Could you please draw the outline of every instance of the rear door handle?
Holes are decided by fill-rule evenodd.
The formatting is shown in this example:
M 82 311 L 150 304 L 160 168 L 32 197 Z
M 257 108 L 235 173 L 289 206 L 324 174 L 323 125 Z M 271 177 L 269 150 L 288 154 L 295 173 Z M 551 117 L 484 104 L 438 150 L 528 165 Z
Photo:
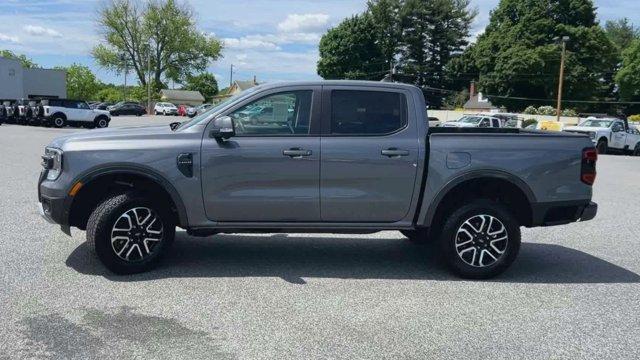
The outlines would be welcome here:
M 388 149 L 384 149 L 381 151 L 381 155 L 389 157 L 395 157 L 406 156 L 410 155 L 408 150 L 403 150 L 395 148 L 390 148 Z
M 310 156 L 312 155 L 312 151 L 298 148 L 292 148 L 287 150 L 283 150 L 283 155 L 286 156 L 293 157 L 291 158 L 302 157 Z

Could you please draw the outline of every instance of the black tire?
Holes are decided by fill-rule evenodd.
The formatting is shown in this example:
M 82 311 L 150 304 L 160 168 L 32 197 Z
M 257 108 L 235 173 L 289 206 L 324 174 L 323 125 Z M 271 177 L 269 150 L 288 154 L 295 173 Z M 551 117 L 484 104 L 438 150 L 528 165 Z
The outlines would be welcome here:
M 175 235 L 175 221 L 172 215 L 168 212 L 166 204 L 159 204 L 135 192 L 129 192 L 113 195 L 102 202 L 92 213 L 88 221 L 86 233 L 87 241 L 94 244 L 95 251 L 101 262 L 112 272 L 118 274 L 133 274 L 147 271 L 157 266 L 161 259 L 173 242 Z M 161 222 L 161 238 L 159 242 L 149 243 L 151 251 L 143 258 L 143 244 L 138 233 L 134 234 L 132 239 L 130 231 L 127 240 L 116 240 L 112 246 L 112 234 L 116 225 L 121 226 L 116 222 L 121 221 L 123 215 L 135 209 L 150 208 Z M 127 258 L 134 254 L 133 249 L 137 245 L 139 257 L 131 260 L 124 259 L 116 253 L 117 241 L 127 241 L 121 248 L 122 255 L 127 252 Z M 151 231 L 148 226 L 145 230 L 133 230 L 140 232 Z M 130 243 L 134 244 L 126 247 Z
M 51 122 L 55 128 L 62 128 L 66 126 L 66 119 L 61 115 L 57 115 L 59 114 L 55 115 L 54 116 Z
M 462 278 L 475 279 L 486 279 L 494 277 L 502 273 L 513 263 L 519 252 L 521 240 L 520 225 L 509 209 L 502 204 L 487 200 L 476 200 L 462 206 L 446 217 L 440 238 L 440 245 L 444 260 L 453 272 Z M 482 229 L 486 224 L 490 227 L 483 233 L 478 231 L 472 235 L 467 235 L 473 230 L 467 224 L 471 223 L 480 219 L 482 223 L 476 223 L 478 228 Z M 501 229 L 500 224 L 505 231 L 496 233 L 496 229 Z M 505 235 L 507 240 L 498 240 Z M 489 261 L 484 261 L 485 253 L 486 257 Z
M 105 128 L 109 126 L 109 122 L 107 118 L 103 117 L 98 117 L 98 118 L 94 120 L 94 127 L 97 128 Z
M 428 229 L 417 229 L 413 230 L 404 230 L 400 231 L 411 243 L 418 244 L 418 245 L 428 243 L 429 241 L 429 233 Z
M 602 139 L 598 141 L 596 148 L 598 154 L 607 154 L 608 148 L 608 144 L 606 140 L 602 140 Z
M 640 156 L 640 143 L 637 143 L 632 153 L 632 156 Z

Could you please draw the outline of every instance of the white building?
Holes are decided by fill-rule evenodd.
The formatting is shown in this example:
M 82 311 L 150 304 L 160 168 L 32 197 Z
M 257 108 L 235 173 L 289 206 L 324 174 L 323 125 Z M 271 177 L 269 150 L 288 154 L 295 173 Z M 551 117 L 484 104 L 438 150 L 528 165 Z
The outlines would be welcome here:
M 35 68 L 31 69 L 23 68 L 20 62 L 16 60 L 0 57 L 0 99 L 23 99 L 44 97 L 47 98 L 66 98 L 66 74 L 65 70 L 44 69 Z

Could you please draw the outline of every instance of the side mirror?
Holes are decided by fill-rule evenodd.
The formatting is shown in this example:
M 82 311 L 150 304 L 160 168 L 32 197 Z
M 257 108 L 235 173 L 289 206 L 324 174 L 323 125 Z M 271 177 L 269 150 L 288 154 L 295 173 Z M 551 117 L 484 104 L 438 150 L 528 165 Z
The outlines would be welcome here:
M 210 137 L 219 140 L 225 140 L 235 136 L 235 126 L 234 122 L 232 118 L 228 116 L 223 116 L 213 120 L 213 126 L 210 132 Z
M 181 125 L 181 122 L 174 122 L 169 125 L 171 129 L 171 130 L 175 130 L 177 128 Z

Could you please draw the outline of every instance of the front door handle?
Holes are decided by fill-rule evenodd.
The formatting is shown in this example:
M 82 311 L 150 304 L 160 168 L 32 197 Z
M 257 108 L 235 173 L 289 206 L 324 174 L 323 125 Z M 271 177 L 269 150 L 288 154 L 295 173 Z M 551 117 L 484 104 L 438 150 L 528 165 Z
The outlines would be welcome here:
M 312 151 L 298 148 L 292 148 L 287 150 L 283 150 L 283 154 L 284 156 L 288 156 L 294 158 L 304 157 L 312 155 Z
M 403 150 L 395 148 L 390 148 L 388 149 L 384 149 L 381 151 L 381 155 L 389 157 L 397 157 L 406 156 L 410 155 L 408 150 Z

